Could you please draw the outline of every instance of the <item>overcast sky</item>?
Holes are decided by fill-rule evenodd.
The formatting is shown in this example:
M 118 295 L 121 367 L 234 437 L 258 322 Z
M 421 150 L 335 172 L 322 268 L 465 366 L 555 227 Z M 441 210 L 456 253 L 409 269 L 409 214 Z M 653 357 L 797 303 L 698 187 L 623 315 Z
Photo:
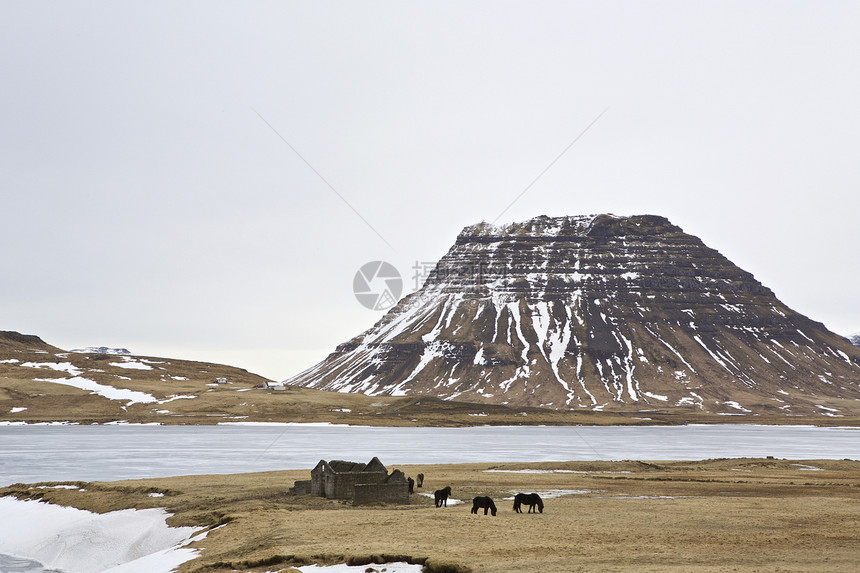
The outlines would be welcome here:
M 50 2 L 0 1 L 0 265 L 0 329 L 34 334 L 59 347 L 124 346 L 136 353 L 224 362 L 281 380 L 311 365 L 383 316 L 358 304 L 352 291 L 355 272 L 367 261 L 388 260 L 403 274 L 405 293 L 413 290 L 413 264 L 440 259 L 464 226 L 494 219 L 528 187 L 499 223 L 535 217 L 599 213 L 663 215 L 750 272 L 789 306 L 842 334 L 860 331 L 860 266 L 857 254 L 860 183 L 860 2 L 532 2 L 350 1 L 264 2 Z M 589 128 L 533 186 L 528 185 L 593 122 Z

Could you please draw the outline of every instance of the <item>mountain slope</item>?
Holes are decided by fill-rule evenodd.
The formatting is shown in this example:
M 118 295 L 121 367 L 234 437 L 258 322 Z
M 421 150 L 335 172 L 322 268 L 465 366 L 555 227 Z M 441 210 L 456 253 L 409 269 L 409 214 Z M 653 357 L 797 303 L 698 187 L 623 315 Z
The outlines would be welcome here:
M 52 346 L 36 336 L 0 331 L 0 425 L 30 423 L 105 423 L 120 422 L 172 424 L 202 424 L 251 422 L 328 423 L 395 426 L 406 425 L 455 426 L 480 424 L 557 424 L 561 423 L 638 424 L 643 422 L 621 416 L 609 417 L 526 409 L 404 397 L 382 400 L 358 394 L 342 394 L 278 385 L 242 369 L 219 364 L 114 353 L 106 346 L 103 352 L 74 353 Z
M 341 345 L 325 361 L 286 381 L 318 389 L 381 395 L 430 395 L 446 399 L 565 409 L 636 411 L 660 409 L 683 409 L 726 414 L 765 413 L 838 415 L 857 412 L 860 396 L 860 351 L 842 337 L 784 305 L 754 277 L 661 216 L 598 216 L 540 218 L 500 227 L 483 223 L 465 228 L 418 292 L 404 298 L 369 330 Z

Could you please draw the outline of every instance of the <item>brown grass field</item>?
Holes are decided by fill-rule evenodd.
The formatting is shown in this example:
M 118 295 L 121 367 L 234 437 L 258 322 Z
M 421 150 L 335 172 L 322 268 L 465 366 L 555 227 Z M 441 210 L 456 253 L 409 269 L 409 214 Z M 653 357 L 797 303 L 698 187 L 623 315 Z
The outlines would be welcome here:
M 424 493 L 450 484 L 455 499 L 468 500 L 477 495 L 492 495 L 500 511 L 496 517 L 470 514 L 471 502 L 437 509 L 430 498 L 413 494 L 410 504 L 354 507 L 350 504 L 287 492 L 295 479 L 309 479 L 309 470 L 229 475 L 198 476 L 77 484 L 87 491 L 43 488 L 18 484 L 0 490 L 0 494 L 39 498 L 101 512 L 132 507 L 166 507 L 175 514 L 168 523 L 213 528 L 205 539 L 194 544 L 203 553 L 180 567 L 179 573 L 283 572 L 298 564 L 346 562 L 356 564 L 397 560 L 424 563 L 427 572 L 730 572 L 855 572 L 860 570 L 860 461 L 730 459 L 693 462 L 573 462 L 400 466 L 407 475 L 426 474 Z M 517 492 L 548 492 L 566 489 L 560 497 L 546 496 L 543 514 L 513 513 L 510 497 Z M 510 470 L 564 470 L 529 474 Z M 162 498 L 149 497 L 152 492 L 164 493 Z

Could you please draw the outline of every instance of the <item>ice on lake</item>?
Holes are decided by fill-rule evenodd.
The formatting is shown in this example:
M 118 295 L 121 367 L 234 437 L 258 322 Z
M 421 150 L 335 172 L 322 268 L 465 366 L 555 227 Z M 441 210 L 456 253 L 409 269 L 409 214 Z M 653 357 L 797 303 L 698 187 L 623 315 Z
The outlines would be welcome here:
M 610 427 L 578 426 L 427 428 L 358 427 L 327 425 L 226 425 L 208 426 L 60 425 L 0 426 L 0 486 L 18 482 L 112 480 L 199 474 L 216 474 L 311 468 L 321 459 L 341 459 L 365 462 L 377 455 L 385 465 L 490 462 L 529 462 L 595 460 L 686 460 L 737 457 L 773 457 L 791 459 L 860 459 L 860 430 L 853 428 L 828 428 L 809 426 L 770 426 L 728 424 L 714 425 Z

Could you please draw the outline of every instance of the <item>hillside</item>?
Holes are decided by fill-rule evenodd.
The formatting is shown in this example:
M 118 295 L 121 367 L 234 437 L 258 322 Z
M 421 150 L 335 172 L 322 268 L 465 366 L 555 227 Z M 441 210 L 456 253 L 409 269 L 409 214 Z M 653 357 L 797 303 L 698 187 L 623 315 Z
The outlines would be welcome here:
M 404 298 L 370 329 L 337 347 L 323 362 L 286 381 L 309 388 L 381 396 L 426 396 L 480 403 L 585 411 L 705 413 L 718 415 L 837 416 L 860 414 L 860 351 L 841 336 L 782 304 L 767 287 L 715 250 L 660 216 L 601 216 L 541 217 L 501 227 L 483 223 L 465 228 L 418 292 Z
M 592 423 L 597 424 L 629 423 L 640 424 L 644 421 L 618 416 L 568 416 L 536 409 L 519 409 L 428 399 L 396 398 L 382 400 L 367 396 L 336 393 L 279 385 L 241 369 L 224 365 L 155 357 L 93 353 L 85 354 L 68 352 L 46 343 L 36 336 L 0 330 L 0 423 L 120 423 L 200 424 L 262 422 L 338 423 L 360 425 L 435 425 Z M 666 420 L 670 423 L 679 423 L 683 420 Z
M 427 397 L 377 397 L 278 385 L 241 369 L 218 364 L 146 356 L 70 353 L 46 343 L 36 336 L 0 331 L 0 424 L 45 423 L 115 423 L 204 424 L 253 422 L 278 423 L 325 423 L 388 426 L 548 425 L 559 424 L 609 425 L 680 424 L 691 422 L 720 423 L 743 420 L 696 412 L 656 412 L 646 416 L 623 412 L 562 411 L 549 409 L 473 403 Z M 860 425 L 860 417 L 813 418 L 818 425 Z M 755 422 L 772 424 L 797 423 L 802 419 L 779 416 L 757 416 Z

